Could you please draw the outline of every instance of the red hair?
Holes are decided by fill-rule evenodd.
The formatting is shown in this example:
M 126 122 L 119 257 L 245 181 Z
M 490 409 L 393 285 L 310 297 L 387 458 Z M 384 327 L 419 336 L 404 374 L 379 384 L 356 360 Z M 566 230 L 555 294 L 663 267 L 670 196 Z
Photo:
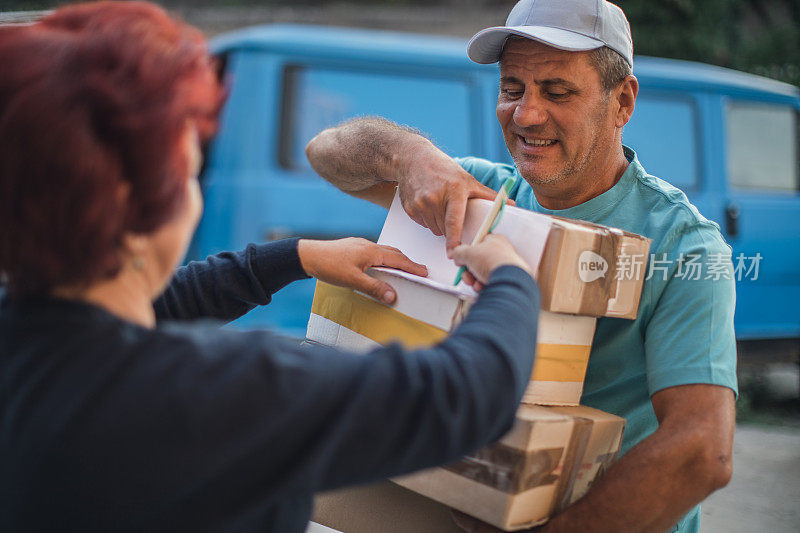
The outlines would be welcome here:
M 175 20 L 157 6 L 144 2 L 102 2 L 62 7 L 34 25 L 0 28 L 0 247 L 0 273 L 12 294 L 47 292 L 58 286 L 83 286 L 115 275 L 121 266 L 119 251 L 124 233 L 151 233 L 175 214 L 184 199 L 189 161 L 180 143 L 188 121 L 193 121 L 205 142 L 214 131 L 223 93 L 202 36 L 197 29 Z

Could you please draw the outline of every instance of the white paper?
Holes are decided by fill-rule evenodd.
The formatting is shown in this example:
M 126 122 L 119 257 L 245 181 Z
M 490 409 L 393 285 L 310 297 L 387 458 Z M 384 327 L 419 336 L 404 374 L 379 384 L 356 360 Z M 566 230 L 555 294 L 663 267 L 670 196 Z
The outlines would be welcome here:
M 492 233 L 505 235 L 509 239 L 519 255 L 528 263 L 534 273 L 538 272 L 539 265 L 552 222 L 551 217 L 512 206 L 506 205 L 502 214 L 502 218 Z M 492 207 L 492 201 L 480 199 L 471 199 L 468 204 L 462 239 L 465 242 L 470 242 L 477 231 L 483 219 Z
M 449 284 L 442 283 L 433 279 L 419 276 L 398 269 L 383 267 L 373 267 L 372 270 L 377 270 L 385 272 L 391 275 L 403 278 L 435 289 L 439 291 L 446 292 L 463 298 L 470 299 L 474 298 L 478 295 L 471 287 L 465 284 L 459 284 L 457 287 L 452 284 L 453 279 Z
M 378 241 L 379 244 L 391 246 L 399 249 L 411 260 L 425 265 L 428 270 L 428 279 L 447 285 L 452 285 L 459 268 L 453 261 L 447 258 L 446 249 L 446 240 L 444 236 L 436 236 L 428 229 L 416 223 L 408 216 L 403 208 L 398 194 L 396 193 Z
M 416 223 L 406 214 L 396 193 L 379 239 L 377 243 L 395 247 L 399 249 L 415 262 L 423 264 L 428 268 L 428 277 L 409 276 L 438 283 L 451 288 L 459 267 L 451 260 L 447 258 L 445 236 L 436 236 L 428 229 Z M 521 257 L 528 263 L 534 273 L 538 272 L 539 265 L 552 221 L 550 217 L 512 206 L 506 205 L 501 219 L 493 232 L 507 236 Z M 471 199 L 468 204 L 462 238 L 462 242 L 470 243 L 476 232 L 492 205 L 492 201 L 480 199 Z M 458 288 L 466 287 L 461 283 Z

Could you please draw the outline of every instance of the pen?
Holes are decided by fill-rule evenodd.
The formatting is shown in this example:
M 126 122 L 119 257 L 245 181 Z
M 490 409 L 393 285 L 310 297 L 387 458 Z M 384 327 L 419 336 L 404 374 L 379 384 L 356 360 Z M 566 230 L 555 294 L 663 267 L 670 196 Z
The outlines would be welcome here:
M 471 245 L 475 245 L 482 241 L 488 233 L 495 229 L 500 220 L 511 190 L 516 180 L 510 176 L 505 181 L 493 203 L 491 208 L 484 219 L 472 241 Z M 458 271 L 453 285 L 458 285 L 466 269 L 466 266 L 461 266 Z

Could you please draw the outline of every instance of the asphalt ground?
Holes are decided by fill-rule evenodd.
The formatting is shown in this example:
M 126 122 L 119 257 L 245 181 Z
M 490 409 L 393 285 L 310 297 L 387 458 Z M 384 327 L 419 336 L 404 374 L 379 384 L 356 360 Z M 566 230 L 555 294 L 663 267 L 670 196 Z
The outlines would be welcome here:
M 702 505 L 701 533 L 796 533 L 800 531 L 800 429 L 747 425 L 739 425 L 734 437 L 733 476 L 728 486 L 709 497 Z

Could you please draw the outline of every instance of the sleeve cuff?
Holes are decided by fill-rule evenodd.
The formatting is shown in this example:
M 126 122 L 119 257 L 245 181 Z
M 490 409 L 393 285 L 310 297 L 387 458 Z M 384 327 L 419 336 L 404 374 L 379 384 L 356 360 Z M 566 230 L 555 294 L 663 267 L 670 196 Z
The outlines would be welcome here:
M 650 396 L 664 389 L 676 386 L 698 384 L 706 384 L 726 387 L 731 389 L 738 399 L 738 384 L 735 372 L 723 367 L 717 368 L 710 366 L 695 366 L 693 367 L 682 367 L 648 374 L 648 386 Z
M 263 244 L 252 244 L 247 247 L 251 250 L 252 263 L 255 273 L 264 286 L 283 286 L 297 280 L 310 278 L 302 268 L 298 252 L 298 246 L 299 238 L 290 238 Z

